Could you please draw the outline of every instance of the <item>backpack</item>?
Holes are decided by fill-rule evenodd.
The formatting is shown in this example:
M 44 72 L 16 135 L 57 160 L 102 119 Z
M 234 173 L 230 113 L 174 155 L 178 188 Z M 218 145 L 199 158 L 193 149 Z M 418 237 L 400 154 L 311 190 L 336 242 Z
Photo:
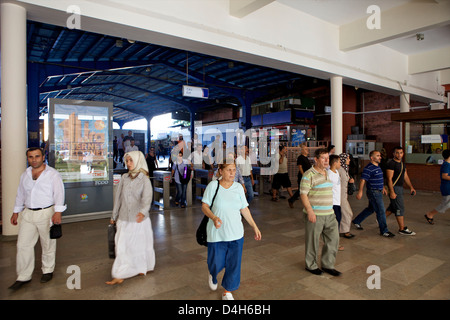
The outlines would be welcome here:
M 178 164 L 176 165 L 179 177 L 180 183 L 183 184 L 188 184 L 191 176 L 191 170 L 190 166 L 186 165 L 183 170 L 183 173 L 180 172 Z

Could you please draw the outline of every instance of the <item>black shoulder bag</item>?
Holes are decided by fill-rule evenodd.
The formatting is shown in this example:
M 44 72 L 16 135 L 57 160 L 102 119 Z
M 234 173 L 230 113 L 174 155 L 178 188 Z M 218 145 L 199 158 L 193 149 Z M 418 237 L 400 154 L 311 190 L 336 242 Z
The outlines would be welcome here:
M 206 229 L 209 218 L 205 215 L 204 216 L 196 232 L 196 237 L 198 244 L 203 246 L 207 246 L 207 233 Z M 212 209 L 213 204 L 219 189 L 220 184 L 218 180 L 218 182 L 217 187 L 214 195 L 212 201 L 210 208 Z
M 108 227 L 107 237 L 108 239 L 108 250 L 109 258 L 114 259 L 115 259 L 115 241 L 116 229 L 116 225 L 115 223 L 113 224 L 109 224 Z
M 347 193 L 349 195 L 353 195 L 354 192 L 356 192 L 356 187 L 355 183 L 352 183 L 348 182 Z M 351 176 L 349 180 L 353 178 Z

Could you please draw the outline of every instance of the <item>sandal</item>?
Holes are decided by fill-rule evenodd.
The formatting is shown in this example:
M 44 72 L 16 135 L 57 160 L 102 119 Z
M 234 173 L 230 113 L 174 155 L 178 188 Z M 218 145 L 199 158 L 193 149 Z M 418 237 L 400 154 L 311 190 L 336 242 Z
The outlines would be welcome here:
M 345 238 L 350 239 L 354 237 L 354 235 L 350 233 L 346 233 L 342 236 Z
M 429 218 L 426 214 L 424 216 L 429 224 L 434 225 L 434 221 L 433 218 Z

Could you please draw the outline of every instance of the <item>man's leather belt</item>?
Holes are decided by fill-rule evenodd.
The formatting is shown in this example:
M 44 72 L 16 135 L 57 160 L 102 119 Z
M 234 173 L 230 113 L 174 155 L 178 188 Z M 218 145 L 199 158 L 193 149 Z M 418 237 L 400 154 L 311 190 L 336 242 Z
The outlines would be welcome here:
M 43 208 L 28 208 L 29 210 L 36 211 L 47 209 L 53 206 L 54 205 L 50 205 L 50 206 Z

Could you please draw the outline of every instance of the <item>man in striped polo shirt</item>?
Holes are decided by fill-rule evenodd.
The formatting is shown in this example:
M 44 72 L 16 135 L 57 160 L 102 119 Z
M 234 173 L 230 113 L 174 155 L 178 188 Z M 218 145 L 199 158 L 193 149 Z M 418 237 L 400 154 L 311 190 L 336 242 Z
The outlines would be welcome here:
M 332 188 L 333 184 L 327 175 L 326 169 L 329 163 L 328 149 L 317 149 L 315 153 L 315 161 L 314 166 L 305 172 L 300 183 L 300 196 L 304 207 L 305 219 L 305 258 L 306 270 L 314 274 L 319 275 L 324 271 L 334 276 L 338 276 L 342 273 L 334 269 L 338 248 L 339 240 L 338 224 L 333 209 L 333 197 Z M 321 261 L 322 269 L 318 268 L 319 241 L 321 236 L 323 236 L 323 245 Z
M 383 172 L 379 165 L 381 161 L 381 155 L 379 151 L 373 149 L 369 155 L 371 161 L 363 170 L 360 182 L 359 190 L 356 197 L 359 201 L 362 197 L 362 193 L 365 185 L 367 183 L 366 194 L 369 201 L 368 207 L 363 210 L 353 221 L 353 223 L 357 229 L 362 230 L 361 222 L 364 220 L 375 211 L 380 231 L 380 235 L 390 238 L 396 236 L 390 232 L 387 227 L 385 211 L 383 199 L 383 194 L 387 196 L 387 191 L 384 184 Z

